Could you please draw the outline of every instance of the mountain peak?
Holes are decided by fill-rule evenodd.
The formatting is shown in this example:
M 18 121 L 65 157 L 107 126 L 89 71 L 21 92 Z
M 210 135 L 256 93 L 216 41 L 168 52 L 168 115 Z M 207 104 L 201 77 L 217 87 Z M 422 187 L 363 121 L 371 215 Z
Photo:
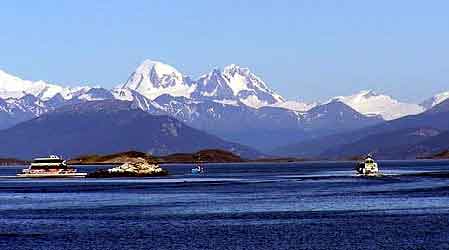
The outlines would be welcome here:
M 182 96 L 189 97 L 195 88 L 187 81 L 184 81 L 184 76 L 175 68 L 167 64 L 158 61 L 150 60 L 144 60 L 131 75 L 125 84 L 120 88 L 126 88 L 137 91 L 146 97 L 152 100 L 163 94 L 169 94 L 175 96 Z
M 378 93 L 371 89 L 367 90 L 363 90 L 361 91 L 357 94 L 356 95 L 362 96 L 366 98 L 375 97 L 375 96 L 379 96 L 379 94 Z
M 233 74 L 239 73 L 240 74 L 247 75 L 251 73 L 252 72 L 248 69 L 250 68 L 242 67 L 239 65 L 235 64 L 231 64 L 226 66 L 225 66 L 223 71 L 224 73 Z
M 21 79 L 20 77 L 14 76 L 0 69 L 0 97 L 5 99 L 10 98 L 18 99 L 28 94 L 30 94 L 43 100 L 47 100 L 49 99 L 58 93 L 64 92 L 68 95 L 71 89 L 57 85 L 48 83 L 44 81 L 40 80 L 35 82 Z
M 224 67 L 223 74 L 224 78 L 227 79 L 229 87 L 231 88 L 235 96 L 247 105 L 256 108 L 273 104 L 286 101 L 281 96 L 267 86 L 267 84 L 261 80 L 258 76 L 253 73 L 247 68 L 234 64 L 232 64 Z
M 214 68 L 210 73 L 202 75 L 197 81 L 188 79 L 173 67 L 162 62 L 151 60 L 144 60 L 131 75 L 127 82 L 120 87 L 120 89 L 129 89 L 138 92 L 152 101 L 161 95 L 168 94 L 175 97 L 182 97 L 198 99 L 235 100 L 239 100 L 249 106 L 257 108 L 285 101 L 282 97 L 269 88 L 262 80 L 248 69 L 235 64 L 228 65 L 224 67 L 222 72 L 219 68 Z
M 31 81 L 27 81 L 20 78 L 12 75 L 6 72 L 7 71 L 0 70 L 0 98 L 6 99 L 7 98 L 20 98 L 26 95 L 26 90 L 27 90 L 33 86 L 31 85 L 33 85 Z
M 152 73 L 152 71 L 160 77 L 164 76 L 165 75 L 175 75 L 179 77 L 182 77 L 181 73 L 173 67 L 169 65 L 162 62 L 149 59 L 146 59 L 137 67 L 136 72 L 143 74 L 147 74 L 148 75 Z
M 386 120 L 391 120 L 396 119 L 403 116 L 417 114 L 422 112 L 425 110 L 420 105 L 401 102 L 387 95 L 379 94 L 371 90 L 364 90 L 349 96 L 339 96 L 330 100 L 338 100 L 346 104 L 362 114 L 371 116 L 372 115 L 380 115 Z

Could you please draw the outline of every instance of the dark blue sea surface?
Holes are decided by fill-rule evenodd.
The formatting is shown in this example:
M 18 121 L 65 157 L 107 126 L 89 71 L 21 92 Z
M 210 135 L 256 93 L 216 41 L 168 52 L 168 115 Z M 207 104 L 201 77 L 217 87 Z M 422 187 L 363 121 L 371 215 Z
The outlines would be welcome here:
M 304 249 L 308 250 L 347 249 L 449 249 L 449 175 L 421 175 L 416 173 L 440 173 L 449 172 L 449 162 L 439 161 L 399 162 L 381 162 L 381 170 L 388 176 L 380 178 L 368 178 L 356 177 L 353 172 L 354 163 L 239 164 L 206 164 L 206 173 L 197 177 L 190 174 L 191 165 L 171 165 L 163 166 L 172 174 L 168 177 L 158 178 L 92 179 L 20 179 L 12 177 L 23 167 L 0 167 L 0 250 L 57 250 L 61 249 L 76 250 L 105 249 L 109 250 L 140 249 Z M 79 171 L 94 171 L 97 167 L 78 167 Z

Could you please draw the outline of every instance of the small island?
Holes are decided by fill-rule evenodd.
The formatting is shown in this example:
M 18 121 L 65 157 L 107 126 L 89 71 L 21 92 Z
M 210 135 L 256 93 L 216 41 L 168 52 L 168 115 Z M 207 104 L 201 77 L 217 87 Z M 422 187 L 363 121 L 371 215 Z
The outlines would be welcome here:
M 164 176 L 169 175 L 167 171 L 163 169 L 155 162 L 148 161 L 143 158 L 135 158 L 132 162 L 128 162 L 123 164 L 119 166 L 104 170 L 105 169 L 98 170 L 92 173 L 90 173 L 85 177 L 90 178 L 101 178 L 124 177 L 149 177 Z

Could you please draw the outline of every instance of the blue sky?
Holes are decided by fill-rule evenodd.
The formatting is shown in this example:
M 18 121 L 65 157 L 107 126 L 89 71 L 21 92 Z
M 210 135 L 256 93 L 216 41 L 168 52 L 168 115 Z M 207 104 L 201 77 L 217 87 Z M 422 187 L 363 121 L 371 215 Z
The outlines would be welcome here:
M 23 78 L 36 80 L 40 79 L 73 86 L 86 83 L 111 87 L 123 82 L 140 62 L 147 58 L 163 61 L 174 66 L 184 73 L 195 76 L 205 73 L 214 68 L 233 63 L 249 67 L 282 95 L 291 99 L 323 100 L 331 96 L 350 94 L 361 89 L 371 89 L 390 94 L 402 100 L 418 102 L 431 95 L 449 88 L 449 1 L 381 1 L 318 1 L 281 1 L 204 1 L 200 0 L 184 1 L 82 1 L 45 1 L 5 0 L 0 3 L 0 68 Z

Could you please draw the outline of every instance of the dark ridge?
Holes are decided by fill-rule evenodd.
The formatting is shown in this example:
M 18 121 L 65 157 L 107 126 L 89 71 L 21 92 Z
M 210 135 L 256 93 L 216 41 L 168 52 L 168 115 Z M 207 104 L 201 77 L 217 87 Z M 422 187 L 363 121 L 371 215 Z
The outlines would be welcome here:
M 138 158 L 142 158 L 149 162 L 160 163 L 200 163 L 198 162 L 207 163 L 231 163 L 244 162 L 246 160 L 231 152 L 218 149 L 205 149 L 207 150 L 202 150 L 195 153 L 179 153 L 162 156 L 153 156 L 147 153 L 136 151 L 129 151 L 120 153 L 116 153 L 108 155 L 100 155 L 96 154 L 92 155 L 86 155 L 74 158 L 68 161 L 70 163 L 68 164 L 79 165 L 114 164 L 120 164 L 137 160 Z
M 229 151 L 246 158 L 256 158 L 263 155 L 258 151 L 246 146 L 228 141 L 189 126 L 172 117 L 161 115 L 153 115 L 135 108 L 132 103 L 112 100 L 95 101 L 65 106 L 34 119 L 19 124 L 9 129 L 0 131 L 0 141 L 9 147 L 4 147 L 0 153 L 0 157 L 6 157 L 30 159 L 47 155 L 54 154 L 69 158 L 85 155 L 106 155 L 130 150 L 149 153 L 153 155 L 166 155 L 187 152 L 196 152 L 203 149 L 216 148 Z
M 158 160 L 149 154 L 141 152 L 135 151 L 128 151 L 126 152 L 116 153 L 108 155 L 100 155 L 96 154 L 90 155 L 85 155 L 68 160 L 69 164 L 79 165 L 88 164 L 110 164 L 123 163 L 130 160 L 138 158 L 142 158 L 149 162 L 155 162 Z
M 202 150 L 192 154 L 186 153 L 174 154 L 163 156 L 158 158 L 159 162 L 164 163 L 195 163 L 199 162 L 216 163 L 223 163 L 242 162 L 246 161 L 239 156 L 230 152 L 224 150 L 216 149 L 208 149 L 206 150 Z
M 13 158 L 0 158 L 0 165 L 25 165 L 29 163 L 29 161 L 21 160 Z
M 421 157 L 418 159 L 449 159 L 449 150 L 444 150 L 440 152 L 433 155 Z

